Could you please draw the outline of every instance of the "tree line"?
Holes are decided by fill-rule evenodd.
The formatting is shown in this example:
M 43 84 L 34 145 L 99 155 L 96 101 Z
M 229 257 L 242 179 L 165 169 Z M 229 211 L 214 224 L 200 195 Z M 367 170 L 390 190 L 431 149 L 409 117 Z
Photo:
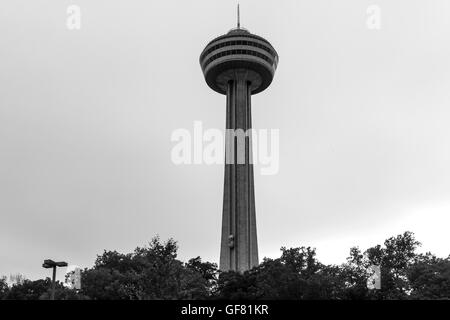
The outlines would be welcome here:
M 441 259 L 430 253 L 422 254 L 416 252 L 420 245 L 412 232 L 407 232 L 388 239 L 382 245 L 377 245 L 364 251 L 356 247 L 351 248 L 346 262 L 339 265 L 326 265 L 316 259 L 316 249 L 309 247 L 281 248 L 281 257 L 274 259 L 265 258 L 260 265 L 244 273 L 230 272 L 220 272 L 215 263 L 205 262 L 199 257 L 183 262 L 177 259 L 178 243 L 172 239 L 163 242 L 157 237 L 153 238 L 146 247 L 137 247 L 132 253 L 120 253 L 116 251 L 105 251 L 97 257 L 93 266 L 82 270 L 81 275 L 82 290 L 71 289 L 57 281 L 55 299 L 134 300 L 163 299 L 187 299 L 200 300 L 229 299 L 272 300 L 333 299 L 338 300 L 361 299 L 367 300 L 382 299 L 390 300 L 407 299 L 450 299 L 450 256 Z M 51 278 L 33 281 L 19 277 L 15 283 L 9 285 L 4 277 L 0 279 L 0 299 L 33 300 L 50 298 Z M 381 267 L 381 289 L 376 290 L 367 288 L 367 282 L 370 274 L 367 268 L 373 264 Z

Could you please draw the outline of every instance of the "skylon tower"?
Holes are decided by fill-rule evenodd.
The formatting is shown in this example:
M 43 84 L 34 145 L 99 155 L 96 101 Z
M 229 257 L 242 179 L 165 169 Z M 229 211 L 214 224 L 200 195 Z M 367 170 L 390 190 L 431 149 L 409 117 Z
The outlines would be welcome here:
M 263 38 L 253 34 L 240 26 L 240 14 L 238 5 L 238 21 L 237 26 L 226 34 L 218 37 L 209 42 L 200 56 L 200 63 L 206 82 L 211 89 L 226 96 L 226 125 L 227 133 L 226 138 L 224 191 L 222 225 L 220 257 L 220 270 L 225 271 L 232 270 L 242 272 L 248 270 L 259 264 L 258 255 L 253 170 L 251 135 L 245 135 L 243 146 L 239 148 L 238 136 L 227 134 L 233 131 L 249 132 L 252 126 L 251 117 L 251 96 L 265 90 L 272 82 L 278 63 L 278 54 L 271 44 Z

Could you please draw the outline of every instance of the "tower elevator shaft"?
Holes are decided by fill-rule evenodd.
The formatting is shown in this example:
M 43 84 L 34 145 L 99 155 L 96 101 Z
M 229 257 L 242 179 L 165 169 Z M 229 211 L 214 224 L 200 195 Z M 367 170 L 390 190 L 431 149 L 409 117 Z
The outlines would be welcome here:
M 226 96 L 227 96 L 226 116 L 225 161 L 224 193 L 220 261 L 220 270 L 225 271 L 231 270 L 241 272 L 248 270 L 259 264 L 258 254 L 254 186 L 252 151 L 251 116 L 251 83 L 248 76 L 248 71 L 244 69 L 235 70 L 235 77 L 228 81 Z

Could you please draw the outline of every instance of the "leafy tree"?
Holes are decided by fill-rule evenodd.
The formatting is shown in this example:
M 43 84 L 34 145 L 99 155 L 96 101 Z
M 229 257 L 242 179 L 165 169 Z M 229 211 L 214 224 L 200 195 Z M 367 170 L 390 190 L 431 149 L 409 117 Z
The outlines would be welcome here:
M 419 255 L 415 258 L 415 262 L 407 271 L 407 276 L 412 290 L 411 295 L 411 299 L 450 299 L 450 256 L 445 259 L 438 258 L 430 253 L 426 253 L 425 255 Z
M 339 295 L 340 279 L 335 275 L 339 275 L 340 271 L 338 267 L 332 266 L 326 266 L 318 262 L 315 257 L 315 249 L 307 248 L 303 247 L 286 249 L 281 247 L 282 255 L 278 260 L 266 259 L 258 266 L 242 274 L 231 272 L 222 273 L 219 278 L 218 285 L 217 297 L 224 299 L 264 299 L 275 300 L 279 299 L 288 300 L 292 299 L 296 300 L 301 299 L 328 299 L 335 298 Z
M 5 299 L 10 300 L 38 300 L 45 293 L 51 288 L 51 278 L 46 278 L 45 280 L 41 279 L 33 281 L 26 279 L 20 282 L 13 284 L 9 290 L 7 295 L 6 295 Z
M 90 269 L 85 269 L 82 273 L 82 293 L 94 299 L 134 299 L 138 300 L 149 299 L 200 299 L 208 297 L 214 283 L 216 268 L 214 264 L 201 262 L 201 258 L 191 259 L 186 265 L 177 259 L 177 244 L 172 238 L 163 243 L 155 236 L 147 247 L 137 247 L 132 254 L 122 254 L 115 251 L 105 251 L 102 255 L 97 257 L 94 267 Z
M 263 263 L 254 269 L 252 274 L 256 275 L 258 298 L 263 299 L 284 299 L 288 300 L 293 299 L 300 299 L 303 297 L 306 286 L 306 281 L 300 275 L 301 270 L 297 260 L 288 258 L 288 262 L 287 263 L 283 257 L 275 260 L 269 259 L 264 259 Z
M 3 299 L 12 300 L 45 300 L 50 299 L 51 295 L 51 289 L 52 283 L 51 279 L 47 277 L 46 279 L 41 279 L 33 281 L 28 279 L 23 279 L 19 282 L 14 283 L 9 289 Z M 56 280 L 55 287 L 55 299 L 59 300 L 72 299 L 77 299 L 81 298 L 74 291 L 64 287 L 62 283 Z
M 9 287 L 6 280 L 6 277 L 0 277 L 0 300 L 1 300 L 5 298 L 9 290 Z
M 216 263 L 202 262 L 200 257 L 196 257 L 189 260 L 185 265 L 186 270 L 185 275 L 184 289 L 185 291 L 184 295 L 190 299 L 206 299 L 210 297 L 212 293 L 216 288 L 217 276 L 218 271 Z
M 356 247 L 351 248 L 346 262 L 340 265 L 325 265 L 316 259 L 316 249 L 308 247 L 289 248 L 281 247 L 281 257 L 274 259 L 265 258 L 261 264 L 250 270 L 243 273 L 218 271 L 216 264 L 202 261 L 200 257 L 194 258 L 185 263 L 177 259 L 177 243 L 172 239 L 162 243 L 158 237 L 153 238 L 146 247 L 137 247 L 132 253 L 123 254 L 116 251 L 105 251 L 97 257 L 92 268 L 87 268 L 82 271 L 82 289 L 78 291 L 67 288 L 57 281 L 55 299 L 99 299 L 104 300 L 137 299 L 244 299 L 248 300 L 265 299 L 271 300 L 282 299 L 337 299 L 450 299 L 450 256 L 444 259 L 430 254 L 417 254 L 416 249 L 421 245 L 410 231 L 397 236 L 387 239 L 383 245 L 376 245 L 364 251 Z M 51 279 L 32 281 L 19 275 L 14 277 L 15 283 L 9 287 L 5 278 L 0 278 L 0 299 L 50 299 Z M 368 267 L 374 264 L 381 267 L 381 290 L 368 290 L 367 283 L 369 276 Z
M 222 272 L 219 276 L 218 280 L 217 289 L 214 296 L 216 299 L 239 300 L 244 300 L 255 299 L 258 297 L 257 294 L 256 279 L 254 274 L 250 271 L 244 272 L 243 274 L 232 271 L 227 272 Z
M 339 266 L 333 265 L 324 265 L 316 259 L 315 249 L 302 247 L 289 249 L 281 248 L 282 253 L 279 259 L 266 259 L 258 266 L 249 271 L 242 274 L 230 272 L 220 274 L 217 289 L 214 296 L 225 299 L 402 299 L 421 298 L 436 299 L 449 298 L 450 278 L 449 259 L 439 259 L 431 255 L 424 256 L 416 254 L 416 250 L 420 244 L 411 232 L 406 232 L 396 237 L 391 237 L 384 242 L 384 246 L 378 245 L 370 248 L 363 252 L 357 247 L 351 248 L 347 262 Z M 369 276 L 368 267 L 373 264 L 381 266 L 381 290 L 370 290 L 366 287 Z
M 354 247 L 350 249 L 350 254 L 348 258 L 346 263 L 340 266 L 340 276 L 343 282 L 342 287 L 342 299 L 369 299 L 369 291 L 367 287 L 367 280 L 369 276 L 367 269 L 371 263 L 367 260 L 367 254 L 363 254 L 358 247 Z
M 381 269 L 381 283 L 380 298 L 387 299 L 407 299 L 411 290 L 407 276 L 407 270 L 414 263 L 416 255 L 416 249 L 420 246 L 420 242 L 416 241 L 413 232 L 406 232 L 396 237 L 391 237 L 384 242 L 384 248 L 379 245 L 368 249 L 366 252 L 367 258 L 370 264 L 380 265 Z

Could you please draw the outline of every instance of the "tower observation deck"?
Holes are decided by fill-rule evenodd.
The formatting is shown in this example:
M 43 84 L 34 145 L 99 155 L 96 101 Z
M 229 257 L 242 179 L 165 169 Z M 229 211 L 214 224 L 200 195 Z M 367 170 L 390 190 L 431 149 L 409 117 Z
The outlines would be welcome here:
M 232 270 L 242 272 L 259 265 L 258 254 L 255 203 L 251 139 L 251 135 L 245 135 L 244 156 L 237 151 L 237 136 L 228 134 L 230 130 L 247 132 L 252 127 L 251 120 L 251 96 L 265 90 L 272 82 L 278 63 L 278 55 L 276 51 L 268 41 L 240 27 L 238 17 L 238 27 L 208 43 L 200 56 L 200 63 L 206 82 L 211 89 L 226 96 L 226 123 L 227 133 L 226 137 L 224 191 L 220 259 L 220 270 L 225 271 Z

